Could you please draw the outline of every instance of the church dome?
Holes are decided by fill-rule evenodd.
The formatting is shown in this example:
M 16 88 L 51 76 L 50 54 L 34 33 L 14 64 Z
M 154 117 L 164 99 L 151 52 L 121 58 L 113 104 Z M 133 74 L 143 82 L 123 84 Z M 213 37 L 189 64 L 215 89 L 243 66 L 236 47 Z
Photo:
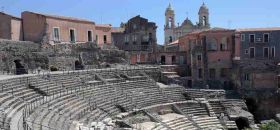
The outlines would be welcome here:
M 199 10 L 199 13 L 208 13 L 209 9 L 208 8 L 205 4 L 206 3 L 203 3 Z
M 187 18 L 186 18 L 182 24 L 182 26 L 189 25 L 193 26 L 191 25 L 193 25 L 192 21 Z

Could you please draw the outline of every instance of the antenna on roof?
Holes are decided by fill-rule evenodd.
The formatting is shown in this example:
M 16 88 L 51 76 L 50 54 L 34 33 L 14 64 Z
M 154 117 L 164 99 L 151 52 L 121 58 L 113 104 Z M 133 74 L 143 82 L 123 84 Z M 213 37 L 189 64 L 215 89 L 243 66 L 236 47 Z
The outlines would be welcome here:
M 188 17 L 189 13 L 187 11 L 186 13 L 187 19 L 189 16 Z
M 231 29 L 231 27 L 232 21 L 230 20 L 228 20 L 228 28 Z

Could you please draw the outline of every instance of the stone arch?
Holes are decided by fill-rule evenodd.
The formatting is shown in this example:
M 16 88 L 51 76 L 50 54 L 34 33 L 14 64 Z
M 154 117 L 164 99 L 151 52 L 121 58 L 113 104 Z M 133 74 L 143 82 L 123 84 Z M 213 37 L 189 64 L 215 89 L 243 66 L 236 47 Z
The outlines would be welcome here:
M 206 26 L 207 22 L 207 18 L 208 17 L 204 16 L 202 18 L 202 25 L 205 26 Z
M 213 50 L 213 51 L 217 50 L 217 40 L 214 38 L 210 38 L 208 42 L 207 41 L 207 46 L 208 50 Z
M 174 18 L 170 17 L 169 16 L 168 21 L 169 28 L 171 28 L 173 23 L 173 19 Z
M 243 117 L 240 117 L 236 119 L 235 122 L 238 128 L 238 129 L 242 130 L 246 128 L 250 128 L 250 125 L 248 119 Z
M 27 74 L 27 71 L 22 63 L 20 59 L 16 59 L 12 62 L 14 62 L 15 68 L 15 73 L 16 75 Z
M 169 43 L 172 43 L 173 41 L 173 40 L 172 36 L 169 36 Z
M 84 68 L 84 67 L 80 61 L 78 60 L 76 60 L 75 63 L 75 70 L 83 70 Z

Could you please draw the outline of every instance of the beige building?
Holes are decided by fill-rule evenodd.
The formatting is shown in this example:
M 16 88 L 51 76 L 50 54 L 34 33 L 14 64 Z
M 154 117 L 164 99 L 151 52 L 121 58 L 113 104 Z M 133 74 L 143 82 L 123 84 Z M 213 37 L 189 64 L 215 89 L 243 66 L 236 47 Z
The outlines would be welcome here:
M 112 30 L 112 26 L 109 24 L 98 24 L 95 26 L 96 32 L 96 42 L 99 46 L 105 44 L 110 44 L 112 43 L 111 36 Z
M 21 19 L 4 13 L 2 12 L 0 12 L 0 38 L 2 39 L 17 40 L 15 41 L 22 40 L 22 24 Z
M 38 42 L 46 42 L 51 44 L 66 43 L 75 43 L 92 42 L 96 40 L 94 36 L 96 35 L 95 27 L 95 23 L 90 21 L 68 17 L 49 15 L 25 11 L 25 12 L 22 13 L 23 27 L 24 33 L 24 40 Z

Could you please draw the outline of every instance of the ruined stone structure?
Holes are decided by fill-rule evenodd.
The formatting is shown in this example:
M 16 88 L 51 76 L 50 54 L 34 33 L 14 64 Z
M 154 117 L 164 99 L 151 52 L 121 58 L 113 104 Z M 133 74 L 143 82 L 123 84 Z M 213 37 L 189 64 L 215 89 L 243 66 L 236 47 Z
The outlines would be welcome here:
M 130 52 L 131 56 L 130 59 L 130 63 L 134 64 L 136 63 L 155 62 L 155 57 L 154 52 L 156 52 L 157 46 L 156 30 L 157 28 L 156 24 L 152 22 L 148 22 L 148 20 L 144 18 L 140 17 L 140 15 L 137 16 L 132 18 L 126 23 L 120 26 L 124 28 L 124 32 L 117 32 L 112 34 L 113 40 L 113 44 L 120 49 L 123 50 Z
M 20 41 L 0 40 L 0 60 L 1 72 L 5 73 L 22 74 L 20 73 L 16 73 L 17 69 L 23 69 L 27 72 L 32 73 L 36 73 L 36 70 L 40 69 L 45 70 L 52 70 L 52 68 L 56 70 L 66 70 L 85 69 L 105 67 L 109 67 L 115 63 L 123 64 L 127 58 L 127 54 L 123 51 L 119 50 L 104 50 L 100 49 L 97 45 L 91 42 L 80 44 L 58 44 L 41 47 L 41 45 L 36 43 L 30 42 Z
M 176 26 L 175 16 L 175 12 L 172 8 L 170 4 L 169 5 L 165 12 L 165 24 L 164 29 L 165 35 L 164 33 L 165 39 L 165 40 L 164 44 L 166 45 L 175 41 L 179 39 L 179 37 L 183 36 L 188 33 L 198 30 L 208 29 L 210 28 L 209 17 L 209 10 L 207 6 L 203 3 L 199 10 L 198 14 L 199 18 L 199 22 L 197 24 L 193 24 L 187 17 L 186 20 L 180 25 Z
M 3 39 L 15 40 L 17 41 L 22 40 L 22 33 L 23 35 L 22 28 L 22 23 L 20 18 L 0 12 L 0 38 Z
M 40 53 L 40 47 L 38 44 L 31 42 L 16 41 L 6 40 L 0 40 L 0 64 L 1 68 L 0 71 L 4 73 L 12 73 L 16 74 L 17 70 L 22 70 L 28 72 L 28 67 L 30 71 L 34 70 L 39 66 L 43 68 L 41 69 L 47 69 L 48 67 L 48 57 Z M 17 73 L 20 74 L 22 73 Z
M 50 129 L 73 130 L 95 128 L 128 129 L 143 129 L 147 130 L 158 129 L 165 129 L 176 130 L 181 128 L 192 129 L 202 129 L 211 128 L 219 130 L 226 129 L 237 129 L 240 125 L 237 121 L 241 118 L 245 120 L 246 126 L 253 126 L 251 113 L 247 112 L 247 107 L 243 100 L 229 99 L 224 99 L 224 90 L 213 91 L 203 90 L 191 90 L 191 92 L 180 86 L 169 86 L 158 83 L 150 77 L 159 76 L 160 71 L 158 67 L 152 66 L 119 66 L 118 68 L 94 69 L 81 71 L 55 72 L 38 75 L 28 75 L 17 77 L 8 77 L 0 80 L 1 88 L 2 100 L 0 105 L 2 109 L 0 118 L 3 122 L 0 124 L 0 128 L 5 129 L 17 128 L 38 129 Z M 247 114 L 240 114 L 239 112 L 230 110 L 234 107 L 237 110 Z M 9 104 L 8 108 L 5 104 Z M 239 127 L 244 129 L 244 126 Z
M 22 19 L 1 13 L 0 20 L 5 26 L 0 25 L 0 37 L 8 40 L 0 40 L 0 72 L 4 74 L 4 78 L 0 77 L 0 93 L 1 97 L 0 106 L 1 110 L 0 121 L 0 128 L 7 129 L 15 128 L 40 129 L 78 129 L 96 126 L 103 128 L 121 128 L 156 130 L 168 129 L 172 130 L 183 129 L 242 129 L 246 127 L 254 128 L 254 115 L 258 121 L 269 118 L 279 112 L 279 70 L 276 66 L 279 62 L 279 28 L 249 29 L 241 29 L 235 30 L 219 28 L 210 28 L 208 7 L 203 3 L 199 11 L 199 22 L 195 25 L 187 18 L 181 25 L 175 26 L 175 14 L 170 4 L 166 11 L 165 40 L 165 46 L 157 45 L 156 24 L 138 16 L 132 18 L 115 29 L 109 24 L 96 24 L 91 21 L 80 19 L 36 13 L 27 11 L 22 13 Z M 242 99 L 228 99 L 230 91 L 210 89 L 231 89 L 235 88 L 241 96 L 237 94 L 232 97 L 246 99 L 248 107 Z M 27 74 L 31 75 L 11 76 L 13 74 Z M 150 62 L 154 65 L 145 65 Z M 257 96 L 256 100 L 250 99 Z

